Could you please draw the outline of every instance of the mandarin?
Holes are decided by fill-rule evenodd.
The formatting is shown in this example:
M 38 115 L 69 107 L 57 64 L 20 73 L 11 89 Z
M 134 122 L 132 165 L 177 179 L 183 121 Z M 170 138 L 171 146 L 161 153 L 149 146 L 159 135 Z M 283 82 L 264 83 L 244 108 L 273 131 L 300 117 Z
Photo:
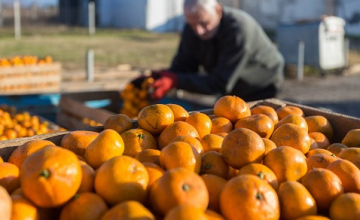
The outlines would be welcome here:
M 264 156 L 265 152 L 265 148 L 264 143 L 261 137 L 255 132 L 249 129 L 245 128 L 240 128 L 232 131 L 225 137 L 222 143 L 221 149 L 221 153 L 225 161 L 232 167 L 238 169 L 247 164 L 257 162 L 261 162 Z
M 301 182 L 307 189 L 313 197 L 316 202 L 319 211 L 325 211 L 329 208 L 331 204 L 339 195 L 343 194 L 344 190 L 341 181 L 338 176 L 331 171 L 326 169 L 320 168 L 314 168 L 307 173 L 302 179 Z
M 252 115 L 251 114 L 250 108 L 249 106 L 244 100 L 239 97 L 235 96 L 227 95 L 219 98 L 215 103 L 213 108 L 215 116 L 218 117 L 224 117 L 228 119 L 233 123 L 235 123 L 238 119 Z
M 220 204 L 221 212 L 227 220 L 244 219 L 249 220 L 272 219 L 276 220 L 280 218 L 280 209 L 279 200 L 276 191 L 265 181 L 254 175 L 240 175 L 229 180 L 225 185 L 220 196 Z

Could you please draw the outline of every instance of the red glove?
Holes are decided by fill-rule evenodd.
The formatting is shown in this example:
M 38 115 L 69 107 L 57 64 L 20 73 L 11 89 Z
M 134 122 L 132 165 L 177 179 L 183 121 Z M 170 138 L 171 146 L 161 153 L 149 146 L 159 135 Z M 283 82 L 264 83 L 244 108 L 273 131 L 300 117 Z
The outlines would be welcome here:
M 154 83 L 148 86 L 154 90 L 150 97 L 155 100 L 159 100 L 163 98 L 169 91 L 177 86 L 177 76 L 176 74 L 166 70 L 155 72 L 152 75 L 155 80 Z

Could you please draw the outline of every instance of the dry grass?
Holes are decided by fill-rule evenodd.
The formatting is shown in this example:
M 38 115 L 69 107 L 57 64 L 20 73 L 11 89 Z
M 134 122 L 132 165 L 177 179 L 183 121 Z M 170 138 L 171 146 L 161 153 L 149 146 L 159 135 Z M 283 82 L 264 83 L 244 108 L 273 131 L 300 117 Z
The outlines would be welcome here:
M 25 29 L 20 40 L 15 40 L 12 34 L 12 30 L 0 30 L 0 57 L 9 57 L 17 55 L 33 55 L 41 57 L 47 55 L 51 55 L 56 60 L 62 62 L 65 70 L 79 70 L 85 68 L 86 50 L 93 49 L 95 57 L 95 67 L 111 68 L 121 64 L 127 63 L 133 66 L 143 68 L 163 68 L 169 65 L 178 45 L 179 35 L 174 33 L 159 34 L 136 30 L 102 30 L 98 29 L 95 36 L 87 36 L 87 29 L 61 27 L 54 30 L 38 28 L 36 34 Z
M 144 69 L 148 68 L 153 69 L 165 68 L 168 67 L 176 51 L 178 45 L 179 37 L 179 33 L 168 33 L 162 34 L 136 30 L 100 29 L 96 29 L 96 36 L 88 36 L 86 28 L 74 28 L 63 26 L 38 26 L 28 28 L 24 27 L 22 31 L 22 38 L 19 40 L 14 40 L 12 28 L 0 28 L 0 57 L 9 57 L 17 55 L 33 55 L 41 57 L 47 55 L 51 55 L 56 60 L 62 62 L 65 71 L 85 70 L 85 66 L 86 50 L 93 49 L 95 56 L 95 66 L 98 68 L 113 68 L 120 64 L 131 64 L 132 66 Z M 349 65 L 360 64 L 360 50 L 351 50 L 349 58 Z M 310 67 L 304 71 L 317 75 L 317 71 Z

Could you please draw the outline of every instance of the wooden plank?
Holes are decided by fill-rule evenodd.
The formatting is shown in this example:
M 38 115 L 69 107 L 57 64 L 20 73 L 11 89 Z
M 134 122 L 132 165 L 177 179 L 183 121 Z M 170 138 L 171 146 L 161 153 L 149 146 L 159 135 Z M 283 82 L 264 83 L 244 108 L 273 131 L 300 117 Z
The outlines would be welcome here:
M 130 81 L 131 80 L 110 80 L 112 81 L 108 81 L 104 82 L 105 81 L 93 82 L 82 81 L 76 82 L 64 82 L 64 80 L 61 84 L 61 92 L 64 93 L 78 92 L 93 91 L 100 91 L 119 90 L 123 90 L 125 87 Z
M 56 93 L 60 92 L 60 86 L 58 85 L 55 85 L 51 86 L 47 86 L 42 88 L 36 87 L 35 88 L 18 90 L 19 89 L 13 90 L 1 90 L 0 88 L 0 95 L 20 95 L 27 94 L 25 95 L 34 94 L 45 94 Z
M 72 130 L 76 129 L 83 129 L 89 127 L 89 125 L 76 118 L 72 117 L 69 115 L 63 112 L 60 112 L 56 114 L 56 123 L 65 128 L 68 129 Z
M 59 108 L 63 111 L 76 116 L 80 118 L 88 118 L 100 123 L 104 123 L 108 118 L 116 114 L 116 113 L 111 112 L 103 109 L 100 109 L 90 108 L 83 104 L 73 100 L 72 99 L 65 96 L 62 96 L 59 103 Z
M 55 62 L 50 64 L 34 65 L 15 66 L 5 67 L 0 67 L 0 75 L 14 74 L 19 73 L 31 73 L 51 71 L 60 71 L 61 69 L 61 63 L 57 62 Z
M 1 86 L 10 85 L 18 85 L 25 84 L 23 85 L 35 84 L 52 82 L 56 83 L 60 83 L 61 81 L 61 75 L 58 73 L 54 74 L 48 75 L 36 75 L 21 77 L 10 77 L 1 79 Z

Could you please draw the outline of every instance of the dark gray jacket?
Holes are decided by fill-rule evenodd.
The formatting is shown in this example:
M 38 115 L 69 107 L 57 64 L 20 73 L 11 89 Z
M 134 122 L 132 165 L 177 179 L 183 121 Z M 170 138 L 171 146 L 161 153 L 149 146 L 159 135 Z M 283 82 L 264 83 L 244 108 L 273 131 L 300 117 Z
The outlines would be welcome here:
M 244 11 L 223 6 L 223 14 L 217 34 L 211 40 L 201 40 L 192 30 L 189 25 L 185 25 L 177 53 L 173 60 L 170 70 L 178 74 L 178 84 L 176 88 L 198 93 L 223 95 L 226 94 L 232 94 L 241 97 L 249 96 L 272 85 L 277 89 L 281 88 L 283 81 L 283 68 L 284 62 L 281 55 L 260 26 L 253 18 Z M 199 68 L 201 65 L 207 74 L 203 75 L 199 74 Z

